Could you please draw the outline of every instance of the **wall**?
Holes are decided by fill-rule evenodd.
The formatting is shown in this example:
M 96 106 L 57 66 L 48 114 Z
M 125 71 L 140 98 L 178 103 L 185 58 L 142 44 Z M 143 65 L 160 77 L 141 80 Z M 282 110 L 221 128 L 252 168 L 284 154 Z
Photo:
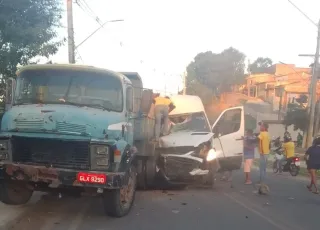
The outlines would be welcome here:
M 285 131 L 285 126 L 282 124 L 269 124 L 269 132 L 271 139 L 273 136 L 276 137 L 280 136 L 281 138 L 281 140 L 283 140 L 283 136 Z M 292 125 L 288 127 L 288 132 L 290 133 L 293 140 L 296 141 L 297 139 L 298 132 L 300 132 L 302 134 L 304 133 L 300 130 L 294 131 L 294 126 Z

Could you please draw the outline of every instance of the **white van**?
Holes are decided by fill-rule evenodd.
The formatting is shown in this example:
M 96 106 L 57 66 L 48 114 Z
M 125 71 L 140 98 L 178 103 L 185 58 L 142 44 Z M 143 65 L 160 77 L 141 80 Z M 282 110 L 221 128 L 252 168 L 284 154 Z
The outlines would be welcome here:
M 164 178 L 171 183 L 188 183 L 194 181 L 198 181 L 199 174 L 193 176 L 192 171 L 198 168 L 202 170 L 201 176 L 208 179 L 203 180 L 207 182 L 213 181 L 211 175 L 217 171 L 230 171 L 240 169 L 242 163 L 243 147 L 242 136 L 244 136 L 244 111 L 243 107 L 236 107 L 227 109 L 223 111 L 211 127 L 202 102 L 198 96 L 186 95 L 177 95 L 170 98 L 176 107 L 169 115 L 171 126 L 169 135 L 163 136 L 160 139 L 157 151 L 160 156 L 160 159 L 157 165 Z M 200 154 L 206 151 L 205 157 Z

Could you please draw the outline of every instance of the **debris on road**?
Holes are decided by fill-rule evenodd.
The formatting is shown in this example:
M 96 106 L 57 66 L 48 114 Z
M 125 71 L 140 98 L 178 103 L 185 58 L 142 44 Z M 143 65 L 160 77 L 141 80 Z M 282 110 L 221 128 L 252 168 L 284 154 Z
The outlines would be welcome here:
M 177 214 L 181 211 L 174 209 L 173 208 L 172 213 Z

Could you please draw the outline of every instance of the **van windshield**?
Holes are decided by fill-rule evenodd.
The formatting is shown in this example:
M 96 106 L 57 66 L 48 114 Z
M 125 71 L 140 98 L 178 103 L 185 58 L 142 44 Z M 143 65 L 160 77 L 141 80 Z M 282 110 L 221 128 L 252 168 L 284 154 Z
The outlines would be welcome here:
M 211 130 L 208 122 L 207 121 L 206 117 L 203 112 L 198 112 L 200 113 L 196 113 L 179 115 L 170 116 L 169 118 L 171 123 L 170 132 L 172 133 L 184 131 L 199 132 L 211 132 Z

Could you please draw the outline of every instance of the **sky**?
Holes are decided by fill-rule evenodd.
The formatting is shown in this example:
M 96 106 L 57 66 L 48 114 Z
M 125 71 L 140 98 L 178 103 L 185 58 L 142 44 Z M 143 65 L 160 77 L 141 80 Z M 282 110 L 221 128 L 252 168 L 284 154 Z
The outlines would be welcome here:
M 75 45 L 79 44 L 90 34 L 100 26 L 91 15 L 97 16 L 102 22 L 113 20 L 123 19 L 123 22 L 108 23 L 100 30 L 77 49 L 77 63 L 95 66 L 118 71 L 136 71 L 142 76 L 144 88 L 149 88 L 169 94 L 173 94 L 182 89 L 182 75 L 188 65 L 198 53 L 208 51 L 219 52 L 231 46 L 243 52 L 252 63 L 259 56 L 269 57 L 275 62 L 281 62 L 293 64 L 297 66 L 309 66 L 314 60 L 309 57 L 299 57 L 298 54 L 314 54 L 316 47 L 317 28 L 286 0 L 160 0 L 78 0 L 80 5 L 73 3 L 74 17 Z M 316 24 L 320 18 L 320 0 L 293 0 L 291 1 L 307 14 Z M 67 42 L 51 60 L 58 63 L 68 63 L 68 58 Z M 67 19 L 65 10 L 62 20 L 63 28 L 58 30 L 61 37 L 67 37 Z M 84 8 L 86 2 L 94 14 Z M 63 0 L 63 6 L 66 11 L 66 0 Z

